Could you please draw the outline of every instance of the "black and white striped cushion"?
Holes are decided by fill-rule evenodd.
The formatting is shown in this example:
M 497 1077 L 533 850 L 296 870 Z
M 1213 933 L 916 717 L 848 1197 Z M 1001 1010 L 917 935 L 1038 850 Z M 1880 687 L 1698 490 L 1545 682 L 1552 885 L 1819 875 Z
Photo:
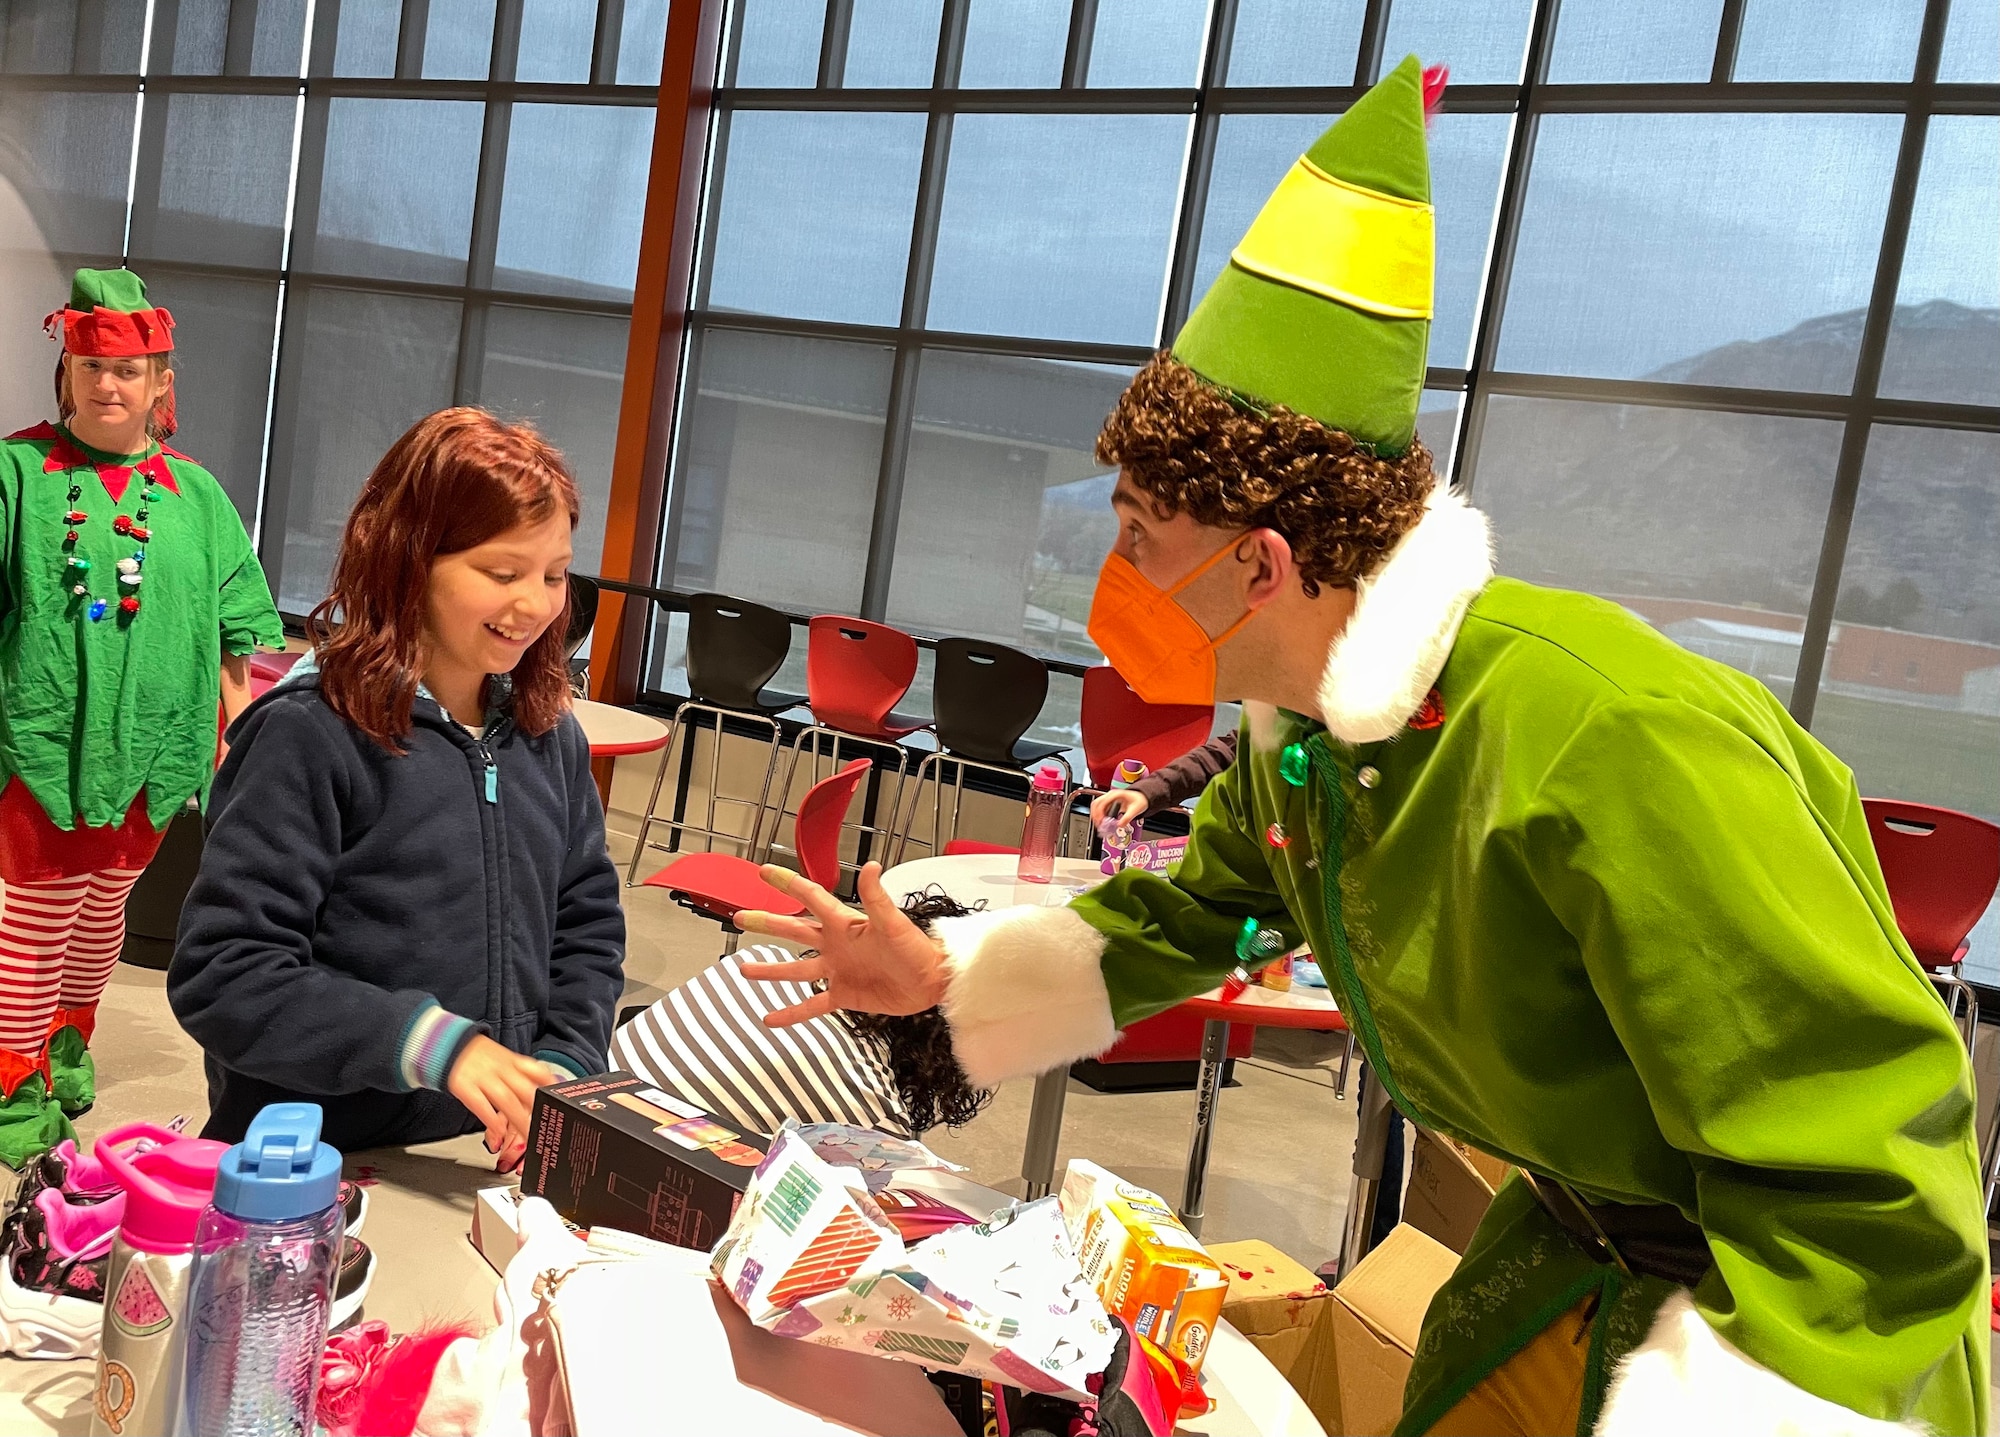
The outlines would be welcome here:
M 781 948 L 759 945 L 725 957 L 661 999 L 614 1033 L 609 1055 L 612 1066 L 645 1078 L 727 1123 L 769 1135 L 789 1116 L 806 1123 L 828 1121 L 873 1128 L 901 1137 L 913 1137 L 881 1040 L 856 1034 L 844 1021 L 827 1015 L 784 1029 L 765 1028 L 761 1015 L 805 1001 L 813 992 L 807 983 L 755 983 L 741 975 L 740 962 L 786 962 L 794 956 Z

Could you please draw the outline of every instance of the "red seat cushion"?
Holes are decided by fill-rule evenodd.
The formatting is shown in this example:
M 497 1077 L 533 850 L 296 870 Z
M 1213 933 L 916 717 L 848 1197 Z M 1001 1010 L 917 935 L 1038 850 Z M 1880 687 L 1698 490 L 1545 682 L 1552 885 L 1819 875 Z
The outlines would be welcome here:
M 1019 847 L 993 844 L 977 840 L 956 838 L 946 842 L 943 852 L 946 856 L 1019 854 Z
M 746 908 L 784 915 L 804 913 L 804 904 L 763 882 L 758 865 L 734 855 L 710 852 L 685 855 L 643 880 L 643 886 L 653 886 L 685 894 L 701 908 L 729 915 Z

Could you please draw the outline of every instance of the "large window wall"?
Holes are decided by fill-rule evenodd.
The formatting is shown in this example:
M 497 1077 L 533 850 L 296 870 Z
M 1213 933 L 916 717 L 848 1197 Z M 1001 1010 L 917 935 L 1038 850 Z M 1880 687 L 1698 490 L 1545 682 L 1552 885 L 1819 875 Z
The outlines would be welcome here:
M 178 320 L 182 431 L 174 442 L 216 472 L 252 530 L 283 610 L 302 615 L 322 598 L 343 520 L 371 465 L 417 416 L 456 402 L 535 421 L 569 455 L 585 494 L 579 566 L 594 569 L 601 547 L 668 0 L 0 0 L 0 259 L 23 314 L 60 304 L 72 266 L 131 264 Z M 47 380 L 38 356 L 30 403 L 22 424 L 41 416 Z
M 1081 664 L 1098 658 L 1083 629 L 1093 577 L 1113 531 L 1093 436 L 1128 374 L 1170 339 L 1288 163 L 1386 67 L 1411 50 L 1453 72 L 1431 139 L 1438 232 L 1438 306 L 1420 434 L 1496 525 L 1503 572 L 1611 596 L 1687 646 L 1757 675 L 1856 766 L 1863 789 L 2000 813 L 2000 18 L 1980 0 L 876 0 L 735 0 L 723 40 L 659 582 L 679 590 L 720 589 L 794 610 L 856 613 L 931 633 L 973 633 Z M 676 685 L 679 631 L 663 619 L 651 645 L 651 686 Z M 1075 685 L 1057 685 L 1040 731 L 1075 737 Z

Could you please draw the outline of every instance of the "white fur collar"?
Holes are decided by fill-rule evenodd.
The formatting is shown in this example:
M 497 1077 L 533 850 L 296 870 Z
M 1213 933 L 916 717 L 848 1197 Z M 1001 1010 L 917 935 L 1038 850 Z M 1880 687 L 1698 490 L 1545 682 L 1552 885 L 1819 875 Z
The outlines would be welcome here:
M 1319 684 L 1319 706 L 1329 732 L 1347 743 L 1377 742 L 1395 736 L 1419 709 L 1450 654 L 1467 607 L 1494 574 L 1491 541 L 1486 516 L 1440 485 L 1420 522 L 1401 539 L 1381 566 L 1358 585 L 1354 614 L 1330 650 Z

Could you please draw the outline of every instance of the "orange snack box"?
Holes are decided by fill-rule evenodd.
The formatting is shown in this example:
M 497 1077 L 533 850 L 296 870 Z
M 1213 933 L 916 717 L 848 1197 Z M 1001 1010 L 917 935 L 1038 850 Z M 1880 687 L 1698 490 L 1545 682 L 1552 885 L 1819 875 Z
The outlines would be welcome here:
M 1198 1372 L 1228 1293 L 1228 1277 L 1157 1193 L 1129 1184 L 1092 1162 L 1074 1158 L 1068 1165 L 1059 1197 L 1063 1216 L 1084 1274 L 1109 1310 L 1125 1319 L 1134 1330 Z

